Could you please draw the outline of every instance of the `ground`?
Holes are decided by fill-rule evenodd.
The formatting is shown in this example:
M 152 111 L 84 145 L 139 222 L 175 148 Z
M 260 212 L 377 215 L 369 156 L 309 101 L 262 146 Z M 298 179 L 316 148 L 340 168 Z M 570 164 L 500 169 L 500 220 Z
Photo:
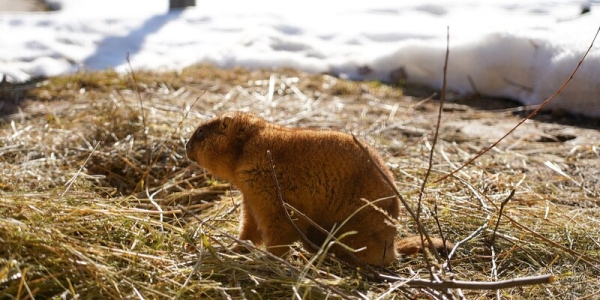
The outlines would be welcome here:
M 179 72 L 118 74 L 111 71 L 78 74 L 38 80 L 25 85 L 0 87 L 3 100 L 0 110 L 0 238 L 5 246 L 0 252 L 0 295 L 35 298 L 67 297 L 100 298 L 292 298 L 376 298 L 387 299 L 426 295 L 431 298 L 456 297 L 554 298 L 573 299 L 600 294 L 599 194 L 600 188 L 600 134 L 597 120 L 545 112 L 526 122 L 495 147 L 453 175 L 444 178 L 515 127 L 530 110 L 502 100 L 449 94 L 444 106 L 429 179 L 422 190 L 434 139 L 440 102 L 434 92 L 422 87 L 385 85 L 378 82 L 349 82 L 325 74 L 313 75 L 290 70 L 222 70 L 207 66 L 194 66 Z M 355 270 L 330 257 L 310 255 L 300 247 L 283 260 L 271 258 L 259 248 L 244 256 L 226 250 L 235 240 L 241 197 L 234 187 L 209 175 L 185 157 L 184 143 L 199 122 L 229 109 L 251 111 L 281 125 L 350 131 L 375 147 L 382 154 L 395 175 L 397 188 L 433 236 L 442 235 L 458 244 L 450 262 L 444 261 L 435 273 L 439 278 L 483 282 L 516 279 L 517 286 L 500 290 L 453 288 L 440 293 L 435 288 L 402 286 L 401 282 L 373 277 L 373 270 Z M 402 278 L 413 277 L 429 278 L 428 258 L 419 255 L 375 272 Z M 415 222 L 406 213 L 397 224 L 404 235 L 417 233 Z M 522 277 L 552 275 L 555 283 L 526 285 Z M 421 209 L 417 209 L 421 189 L 423 193 Z

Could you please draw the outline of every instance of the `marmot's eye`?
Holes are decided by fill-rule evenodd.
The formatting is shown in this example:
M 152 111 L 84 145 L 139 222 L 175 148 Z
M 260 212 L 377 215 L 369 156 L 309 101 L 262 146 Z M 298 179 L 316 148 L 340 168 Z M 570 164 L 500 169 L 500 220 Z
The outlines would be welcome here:
M 196 138 L 201 138 L 203 134 L 203 129 L 199 128 L 195 131 L 194 136 Z

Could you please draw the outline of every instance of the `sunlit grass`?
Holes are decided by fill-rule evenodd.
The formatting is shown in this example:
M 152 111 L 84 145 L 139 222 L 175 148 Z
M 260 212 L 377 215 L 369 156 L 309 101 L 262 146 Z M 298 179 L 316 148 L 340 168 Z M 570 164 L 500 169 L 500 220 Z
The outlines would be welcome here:
M 358 272 L 327 258 L 319 268 L 307 264 L 313 255 L 298 247 L 282 262 L 257 249 L 246 255 L 226 250 L 235 241 L 241 197 L 235 188 L 205 173 L 185 157 L 184 143 L 199 122 L 227 110 L 249 110 L 282 125 L 352 131 L 376 147 L 393 167 L 399 189 L 414 207 L 425 170 L 436 109 L 435 104 L 404 97 L 402 89 L 375 82 L 351 82 L 325 75 L 309 75 L 291 70 L 222 70 L 201 65 L 176 73 L 136 72 L 137 86 L 129 75 L 112 72 L 83 73 L 53 78 L 38 88 L 28 92 L 22 113 L 4 117 L 0 134 L 0 298 L 37 299 L 59 298 L 108 299 L 132 298 L 157 299 L 179 298 L 188 299 L 271 299 L 301 297 L 308 299 L 337 298 L 393 298 L 414 297 L 418 294 L 441 297 L 430 289 L 413 289 L 367 279 Z M 437 214 L 445 237 L 457 243 L 479 229 L 481 233 L 460 246 L 445 279 L 491 281 L 546 274 L 556 275 L 557 283 L 501 290 L 500 294 L 509 299 L 593 297 L 599 293 L 600 215 L 597 211 L 598 187 L 589 177 L 591 167 L 598 166 L 597 145 L 573 146 L 524 140 L 511 149 L 498 148 L 450 179 L 427 186 L 422 220 L 431 234 L 438 235 L 432 213 L 437 202 Z M 489 143 L 487 139 L 442 139 L 435 157 L 432 181 L 448 172 Z M 402 259 L 383 272 L 403 277 L 429 278 L 424 256 Z M 458 118 L 487 119 L 499 123 L 514 117 L 465 109 Z M 500 219 L 493 254 L 489 245 L 501 203 L 514 188 L 516 193 Z M 547 167 L 548 161 L 580 171 L 581 176 L 569 179 Z M 404 236 L 416 232 L 414 223 L 406 215 L 400 219 Z M 461 291 L 468 298 L 496 297 L 496 291 Z M 492 275 L 493 264 L 498 275 Z M 534 148 L 536 155 L 527 155 Z

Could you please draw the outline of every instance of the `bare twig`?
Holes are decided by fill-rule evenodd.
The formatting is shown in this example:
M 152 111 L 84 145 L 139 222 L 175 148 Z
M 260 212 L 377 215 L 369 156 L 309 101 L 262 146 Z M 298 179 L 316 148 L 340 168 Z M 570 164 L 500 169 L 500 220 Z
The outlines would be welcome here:
M 422 183 L 419 195 L 417 216 L 421 210 L 422 200 L 422 196 L 424 193 L 426 184 L 429 178 L 433 164 L 433 157 L 438 138 L 441 121 L 442 112 L 446 94 L 447 80 L 447 70 L 449 58 L 449 41 L 450 37 L 449 30 L 449 25 L 447 28 L 447 41 L 444 66 L 443 69 L 443 80 L 438 113 L 436 127 L 429 158 L 429 162 L 425 177 Z M 437 197 L 434 203 L 434 219 L 438 228 L 438 231 L 442 240 L 443 245 L 446 245 L 446 240 L 442 230 L 438 216 Z M 448 267 L 451 271 L 451 260 L 448 256 Z M 421 242 L 423 247 L 424 240 L 421 234 Z M 441 261 L 439 256 L 436 256 L 439 262 Z M 444 246 L 444 251 L 448 251 L 445 248 Z M 446 253 L 447 256 L 449 253 Z
M 515 193 L 515 189 L 514 188 L 506 199 L 502 201 L 498 215 L 498 217 L 492 236 L 490 243 L 491 261 L 492 265 L 491 270 L 493 280 L 497 281 L 498 277 L 498 266 L 496 263 L 496 251 L 494 243 L 498 227 L 502 216 L 503 210 L 506 204 L 511 200 Z M 496 292 L 496 298 L 501 299 L 500 291 L 498 289 Z
M 84 167 L 92 156 L 95 151 L 99 145 L 101 143 L 99 142 L 98 141 L 86 159 L 81 166 L 77 173 L 67 182 L 67 186 L 65 190 L 61 195 L 61 197 L 65 197 L 64 196 L 69 190 L 76 179 L 82 171 Z
M 498 215 L 498 217 L 493 233 L 491 240 L 491 241 L 492 246 L 495 240 L 496 233 L 499 225 L 503 210 L 505 206 L 513 197 L 515 193 L 515 189 L 514 188 L 506 199 L 502 201 Z
M 487 213 L 485 218 L 481 225 L 468 236 L 459 241 L 454 243 L 455 245 L 452 250 L 448 255 L 449 259 L 453 256 L 457 249 L 463 244 L 476 237 L 488 227 L 489 221 L 491 218 L 491 213 L 477 190 L 468 183 L 458 177 L 459 182 L 460 181 L 471 190 L 473 194 L 478 200 L 483 209 Z
M 521 224 L 512 218 L 508 216 L 506 216 L 509 220 L 519 228 L 531 234 L 536 237 L 541 239 L 547 243 L 551 244 L 552 246 L 560 249 L 590 264 L 595 270 L 600 270 L 600 259 L 595 259 L 587 255 L 580 253 L 562 245 L 551 240 L 536 232 Z
M 498 280 L 498 270 L 496 262 L 497 256 L 496 258 L 496 253 L 495 249 L 494 244 L 491 244 L 490 246 L 491 258 L 491 265 L 492 263 L 491 271 L 493 280 L 497 282 Z M 500 289 L 496 290 L 496 299 L 500 300 L 501 298 L 500 293 Z
M 370 207 L 380 209 L 373 204 L 379 201 L 383 201 L 391 198 L 391 197 L 395 198 L 395 196 L 388 197 L 382 198 L 372 201 L 365 201 L 366 203 L 358 209 L 344 221 L 336 230 L 335 226 L 332 233 L 328 231 L 297 209 L 289 204 L 284 202 L 284 206 L 292 211 L 309 223 L 322 233 L 329 237 L 333 237 L 335 243 L 342 244 L 335 237 L 339 230 L 345 223 L 345 222 L 353 217 L 357 213 L 361 210 Z M 344 251 L 346 255 L 351 256 L 351 259 L 355 265 L 363 268 L 370 271 L 374 273 L 367 276 L 370 278 L 377 278 L 377 273 L 367 264 L 359 260 L 354 256 L 352 251 L 349 250 L 344 247 L 341 247 L 342 251 Z M 375 276 L 371 276 L 374 274 Z
M 147 185 L 146 188 L 146 195 L 151 204 L 156 208 L 159 213 L 159 218 L 160 222 L 162 223 L 164 219 L 164 215 L 162 207 L 154 200 L 154 194 L 152 195 L 150 195 Z M 161 223 L 160 227 L 161 227 L 161 231 L 165 231 Z
M 427 287 L 439 290 L 445 289 L 456 288 L 475 290 L 490 290 L 510 288 L 514 287 L 532 285 L 552 283 L 557 279 L 552 275 L 547 275 L 524 277 L 501 281 L 493 282 L 482 282 L 464 281 L 452 280 L 432 281 L 420 279 L 413 279 L 407 280 L 403 278 L 394 277 L 392 276 L 382 275 L 382 277 L 391 281 L 405 281 L 406 285 L 412 287 Z
M 277 194 L 281 207 L 285 212 L 286 216 L 291 224 L 296 230 L 300 236 L 303 242 L 307 245 L 316 253 L 319 251 L 320 247 L 316 245 L 311 241 L 308 238 L 297 226 L 293 221 L 286 207 L 289 207 L 318 229 L 328 236 L 333 236 L 334 233 L 331 233 L 324 229 L 305 215 L 298 210 L 292 206 L 286 203 L 283 199 L 280 187 L 275 170 L 275 167 L 270 150 L 267 150 L 267 154 L 271 165 L 272 173 L 274 180 L 276 184 Z M 363 268 L 363 269 L 371 271 L 370 277 L 377 277 L 377 273 L 367 264 L 359 259 L 350 251 L 344 247 L 339 247 L 349 259 L 353 265 Z
M 481 94 L 478 90 L 476 86 L 474 81 L 470 75 L 467 78 L 470 84 L 474 94 L 479 95 Z
M 415 213 L 410 206 L 402 196 L 393 182 L 389 179 L 387 175 L 375 161 L 375 160 L 371 158 L 370 163 L 376 168 L 392 190 L 399 199 L 411 216 L 415 222 L 420 233 L 428 240 L 429 248 L 438 261 L 441 262 L 442 260 L 434 246 L 434 244 L 426 230 Z M 362 143 L 362 142 L 353 135 L 353 138 L 355 142 L 361 149 L 365 154 L 371 157 L 371 155 L 366 147 Z
M 563 84 L 555 93 L 539 105 L 537 109 L 536 109 L 523 119 L 516 125 L 504 135 L 491 145 L 485 149 L 481 151 L 476 155 L 465 163 L 460 167 L 447 174 L 439 179 L 435 181 L 436 183 L 441 181 L 461 170 L 468 165 L 496 146 L 519 127 L 526 121 L 530 119 L 534 116 L 545 106 L 551 101 L 557 97 L 566 87 L 571 81 L 592 48 L 597 37 L 600 32 L 600 27 L 599 27 L 590 45 L 567 80 Z
M 271 167 L 273 178 L 275 182 L 276 186 L 277 195 L 281 209 L 284 211 L 286 216 L 288 220 L 296 230 L 300 236 L 303 242 L 310 246 L 313 251 L 317 252 L 320 248 L 311 241 L 308 238 L 297 226 L 295 222 L 292 219 L 285 205 L 286 204 L 283 199 L 280 186 L 277 177 L 274 163 L 272 157 L 271 151 L 267 149 L 267 154 Z
M 520 84 L 507 78 L 503 78 L 504 82 L 505 82 L 510 85 L 517 87 L 525 91 L 529 92 L 533 92 L 534 89 L 531 87 Z
M 514 219 L 507 215 L 506 217 L 511 223 L 515 225 L 520 229 L 527 232 L 536 237 L 543 240 L 545 242 L 550 244 L 554 247 L 559 248 L 564 251 L 575 257 L 584 261 L 589 264 L 596 269 L 600 269 L 600 260 L 596 259 L 584 254 L 580 253 L 562 245 L 553 241 L 534 231 L 523 225 Z M 481 195 L 491 204 L 497 209 L 499 208 L 497 204 L 492 201 L 488 196 L 481 192 L 477 192 Z
M 169 136 L 164 142 L 165 145 L 168 141 L 172 141 L 174 134 L 180 130 L 185 120 L 189 115 L 192 106 L 193 108 L 197 102 L 203 97 L 206 92 L 207 91 L 202 91 L 201 93 L 195 100 L 190 107 L 186 108 L 180 121 L 174 131 L 171 131 Z M 172 168 L 170 167 L 173 162 L 173 160 L 169 160 L 169 166 L 165 169 L 167 170 L 165 174 L 164 178 L 170 178 L 170 173 Z M 171 152 L 175 152 L 176 144 L 177 143 L 173 142 L 171 144 Z
M 449 56 L 449 27 L 447 27 L 447 45 L 443 70 L 443 77 L 442 88 L 440 98 L 440 103 L 438 112 L 436 128 L 434 134 L 432 145 L 429 156 L 429 164 L 424 178 L 423 178 L 419 193 L 416 216 L 413 216 L 418 223 L 419 233 L 421 237 L 421 247 L 424 248 L 425 240 L 425 231 L 420 221 L 420 215 L 422 203 L 422 198 L 424 194 L 426 184 L 427 184 L 433 165 L 433 157 L 438 137 L 445 97 L 447 81 L 447 68 Z M 442 259 L 434 248 L 430 237 L 426 236 L 431 250 L 439 263 Z M 437 210 L 434 214 L 436 215 L 435 219 L 438 226 L 438 229 L 441 235 L 442 231 L 437 216 Z M 445 240 L 442 234 L 442 237 L 443 242 L 445 245 Z M 437 209 L 437 204 L 434 208 Z
M 130 54 L 131 53 L 127 52 L 126 59 L 130 68 L 131 72 L 132 79 L 134 82 L 135 89 L 139 99 L 140 104 L 141 114 L 145 143 L 147 164 L 150 165 L 151 158 L 148 140 L 148 128 L 146 122 L 144 107 L 140 89 L 139 88 L 139 84 L 136 77 L 135 73 L 130 60 Z M 142 180 L 146 179 L 142 176 Z

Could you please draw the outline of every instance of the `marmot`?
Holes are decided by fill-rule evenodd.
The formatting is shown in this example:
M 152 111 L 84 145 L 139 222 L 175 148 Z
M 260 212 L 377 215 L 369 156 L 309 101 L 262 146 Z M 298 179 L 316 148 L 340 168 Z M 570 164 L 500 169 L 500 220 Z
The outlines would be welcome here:
M 239 239 L 252 241 L 256 245 L 264 244 L 269 252 L 282 257 L 289 249 L 289 245 L 301 239 L 298 228 L 314 244 L 321 247 L 327 236 L 299 215 L 292 216 L 298 229 L 294 227 L 282 207 L 280 198 L 329 232 L 335 229 L 342 243 L 356 250 L 355 258 L 372 265 L 388 265 L 397 259 L 398 252 L 405 254 L 413 254 L 420 251 L 420 243 L 414 243 L 415 237 L 410 237 L 395 243 L 398 231 L 389 219 L 398 219 L 400 212 L 400 203 L 391 188 L 371 161 L 380 166 L 388 178 L 393 179 L 392 175 L 374 149 L 368 147 L 369 157 L 354 140 L 352 135 L 336 131 L 287 128 L 270 123 L 253 114 L 237 112 L 225 114 L 200 125 L 186 144 L 187 156 L 211 173 L 237 186 L 243 194 Z M 330 249 L 339 258 L 350 261 L 343 250 L 335 246 Z M 441 240 L 435 239 L 436 248 L 443 249 Z M 233 250 L 244 250 L 244 246 L 236 245 Z M 278 185 L 273 175 L 274 164 Z M 367 201 L 371 201 L 373 206 L 365 205 Z M 305 248 L 312 250 L 305 243 Z

